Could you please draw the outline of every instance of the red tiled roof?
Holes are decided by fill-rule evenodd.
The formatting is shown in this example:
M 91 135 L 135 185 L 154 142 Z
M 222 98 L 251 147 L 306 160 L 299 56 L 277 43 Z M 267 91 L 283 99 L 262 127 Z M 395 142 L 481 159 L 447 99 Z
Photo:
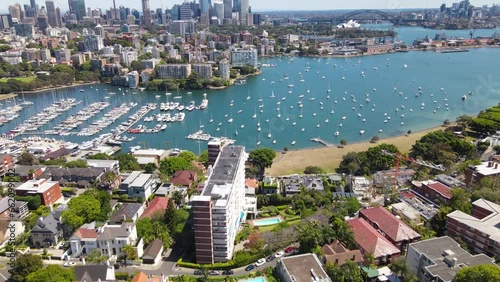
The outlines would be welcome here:
M 257 189 L 259 185 L 258 180 L 254 178 L 246 178 L 245 181 L 245 185 L 250 188 L 254 188 Z
M 442 196 L 448 199 L 451 199 L 452 195 L 451 194 L 451 188 L 439 182 L 434 182 L 427 185 L 429 188 L 435 191 L 441 195 Z
M 140 272 L 130 281 L 135 282 L 147 282 L 148 278 L 148 275 L 144 274 L 146 273 Z
M 151 218 L 154 214 L 162 212 L 164 213 L 168 205 L 169 198 L 161 197 L 155 197 L 147 207 L 143 213 L 140 217 L 140 219 L 147 218 Z
M 388 255 L 392 255 L 400 253 L 399 249 L 393 245 L 384 237 L 378 232 L 367 222 L 361 218 L 357 218 L 346 221 L 351 227 L 353 231 L 356 244 L 362 249 L 364 253 L 372 253 L 375 258 L 382 257 Z
M 400 195 L 408 199 L 412 199 L 416 198 L 416 195 L 410 192 L 401 192 Z
M 367 219 L 369 222 L 373 223 L 394 242 L 399 242 L 405 240 L 411 240 L 420 237 L 420 235 L 388 211 L 383 207 L 374 207 L 376 208 L 371 208 L 360 210 L 360 216 Z
M 173 177 L 170 180 L 171 183 L 175 185 L 190 186 L 193 182 L 196 176 L 196 172 L 194 171 L 186 170 L 182 170 L 174 173 Z
M 80 238 L 81 239 L 96 239 L 98 236 L 98 232 L 94 229 L 79 228 L 74 234 L 74 236 L 76 236 Z

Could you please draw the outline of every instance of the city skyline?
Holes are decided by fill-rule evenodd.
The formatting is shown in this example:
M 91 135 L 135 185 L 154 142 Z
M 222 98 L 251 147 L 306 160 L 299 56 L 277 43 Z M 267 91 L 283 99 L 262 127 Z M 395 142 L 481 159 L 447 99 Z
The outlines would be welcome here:
M 398 9 L 421 8 L 427 8 L 438 9 L 443 2 L 448 6 L 461 1 L 455 0 L 426 0 L 417 2 L 413 0 L 385 0 L 381 1 L 363 0 L 359 0 L 355 2 L 345 2 L 327 3 L 323 0 L 311 0 L 306 3 L 301 0 L 288 0 L 285 8 L 282 1 L 254 0 L 250 0 L 249 6 L 252 8 L 252 11 L 277 11 L 328 10 L 355 9 Z M 170 8 L 175 4 L 181 4 L 185 0 L 174 0 L 170 1 L 164 0 L 150 0 L 150 6 L 152 10 L 159 8 Z M 109 9 L 113 6 L 113 0 L 85 0 L 86 7 Z M 132 8 L 142 12 L 142 1 L 132 0 L 121 0 L 117 6 L 123 6 Z M 477 7 L 485 5 L 490 6 L 495 3 L 487 0 L 471 0 L 471 4 Z M 69 10 L 68 3 L 64 0 L 54 0 L 55 5 L 63 11 Z M 20 0 L 0 8 L 1 11 L 7 11 L 9 6 L 15 3 L 24 4 L 29 4 L 31 0 Z M 36 4 L 40 7 L 45 5 L 45 0 L 36 0 Z

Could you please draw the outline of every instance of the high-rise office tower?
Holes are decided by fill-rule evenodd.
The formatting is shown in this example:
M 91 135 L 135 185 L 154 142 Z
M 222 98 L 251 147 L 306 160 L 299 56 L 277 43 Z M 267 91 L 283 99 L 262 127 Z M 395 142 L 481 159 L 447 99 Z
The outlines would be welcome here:
M 247 19 L 249 12 L 249 0 L 241 0 L 240 18 L 241 22 L 242 25 L 246 25 L 248 24 L 247 21 L 249 19 Z
M 30 4 L 31 8 L 36 9 L 36 0 L 30 0 Z
M 19 4 L 14 4 L 16 5 L 11 5 L 8 7 L 9 13 L 13 19 L 18 19 L 20 22 L 21 18 L 21 8 Z
M 200 5 L 201 13 L 208 13 L 210 8 L 209 0 L 200 0 Z
M 56 19 L 57 27 L 62 27 L 62 21 L 61 12 L 59 7 L 57 7 L 55 11 L 56 15 Z
M 216 16 L 220 25 L 223 21 L 224 17 L 224 3 L 221 1 L 223 0 L 214 1 L 215 16 Z
M 151 25 L 152 19 L 150 5 L 150 1 L 148 0 L 142 0 L 143 17 L 143 21 L 144 25 Z
M 233 10 L 234 12 L 238 12 L 239 13 L 241 9 L 241 0 L 233 0 Z
M 85 0 L 72 0 L 71 2 L 70 11 L 75 14 L 75 15 L 78 20 L 82 20 L 86 15 Z
M 56 10 L 55 6 L 54 1 L 45 1 L 46 6 L 47 16 L 48 22 L 51 27 L 57 27 Z
M 232 11 L 233 9 L 232 4 L 232 0 L 223 0 L 224 6 L 224 18 L 227 19 L 231 19 L 232 17 Z
M 185 2 L 180 6 L 179 10 L 180 16 L 180 20 L 191 20 L 193 17 L 193 11 L 190 3 L 186 2 Z
M 46 13 L 45 7 L 43 5 L 40 9 L 38 14 L 37 17 L 38 28 L 44 33 L 42 34 L 46 34 L 46 30 L 48 27 L 48 19 Z

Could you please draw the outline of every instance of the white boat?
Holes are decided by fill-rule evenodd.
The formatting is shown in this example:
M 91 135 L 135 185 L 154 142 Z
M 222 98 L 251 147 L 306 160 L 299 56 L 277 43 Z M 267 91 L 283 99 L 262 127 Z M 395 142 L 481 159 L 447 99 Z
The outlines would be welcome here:
M 467 98 L 467 96 L 465 95 L 462 96 L 462 101 L 465 101 Z
M 242 125 L 239 127 L 243 129 L 244 127 L 244 125 Z
M 360 135 L 362 135 L 366 132 L 364 130 L 360 130 Z
M 336 131 L 335 134 L 335 136 L 338 136 L 339 135 L 339 131 Z
M 78 91 L 83 92 L 84 92 L 84 89 L 81 89 Z
M 161 98 L 161 95 L 155 95 L 155 98 Z
M 276 144 L 277 141 L 275 140 L 273 140 L 273 144 Z
M 172 99 L 182 99 L 182 96 L 176 96 Z
M 302 128 L 301 131 L 304 132 L 305 130 L 305 128 Z
M 229 123 L 232 123 L 233 121 L 233 119 L 231 118 L 230 119 L 229 118 L 227 122 Z
M 291 144 L 291 145 L 295 145 L 296 143 L 296 141 L 292 141 Z
M 257 142 L 257 146 L 260 146 L 261 143 L 260 140 Z

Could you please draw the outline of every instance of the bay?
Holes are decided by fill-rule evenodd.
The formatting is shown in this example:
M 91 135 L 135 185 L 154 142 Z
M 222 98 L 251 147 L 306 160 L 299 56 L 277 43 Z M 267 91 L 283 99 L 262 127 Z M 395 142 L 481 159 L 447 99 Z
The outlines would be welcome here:
M 123 146 L 126 153 L 129 146 L 140 145 L 150 148 L 182 148 L 198 153 L 206 149 L 206 142 L 187 140 L 185 136 L 199 130 L 203 125 L 203 131 L 214 136 L 225 136 L 237 140 L 236 144 L 243 145 L 250 150 L 260 146 L 280 150 L 284 147 L 295 149 L 320 146 L 309 139 L 317 137 L 336 145 L 343 138 L 349 143 L 368 140 L 376 135 L 382 138 L 405 134 L 409 129 L 413 132 L 440 125 L 447 119 L 453 121 L 462 114 L 475 115 L 481 110 L 498 104 L 500 95 L 500 79 L 497 66 L 499 61 L 500 49 L 492 48 L 483 48 L 464 53 L 443 54 L 432 52 L 413 52 L 350 58 L 300 58 L 278 57 L 260 59 L 261 63 L 276 65 L 275 67 L 264 67 L 261 75 L 248 78 L 246 85 L 236 85 L 222 90 L 184 91 L 174 92 L 171 97 L 162 92 L 131 90 L 104 85 L 86 86 L 62 89 L 36 94 L 25 95 L 25 99 L 35 104 L 22 110 L 20 117 L 0 128 L 2 133 L 7 133 L 29 117 L 39 112 L 52 103 L 62 98 L 75 98 L 83 102 L 42 128 L 42 133 L 92 102 L 107 100 L 112 105 L 86 123 L 88 124 L 122 103 L 136 102 L 140 105 L 173 101 L 173 96 L 183 96 L 177 101 L 187 105 L 193 100 L 199 105 L 206 91 L 209 102 L 207 109 L 187 112 L 184 122 L 170 123 L 165 131 L 154 134 L 135 134 L 137 139 Z M 94 138 L 71 135 L 50 137 L 78 143 Z M 136 107 L 100 133 L 107 133 L 136 111 Z M 141 123 L 150 129 L 157 123 L 140 121 L 134 127 Z M 145 117 L 160 113 L 159 107 Z M 403 28 L 398 32 L 403 35 L 409 29 Z M 302 101 L 303 108 L 299 108 L 298 101 Z M 117 95 L 107 95 L 111 90 Z M 222 123 L 218 131 L 217 123 Z M 259 122 L 261 131 L 257 131 Z M 208 122 L 213 117 L 214 123 Z M 233 123 L 227 122 L 232 117 Z M 414 27 L 409 32 L 414 33 Z

